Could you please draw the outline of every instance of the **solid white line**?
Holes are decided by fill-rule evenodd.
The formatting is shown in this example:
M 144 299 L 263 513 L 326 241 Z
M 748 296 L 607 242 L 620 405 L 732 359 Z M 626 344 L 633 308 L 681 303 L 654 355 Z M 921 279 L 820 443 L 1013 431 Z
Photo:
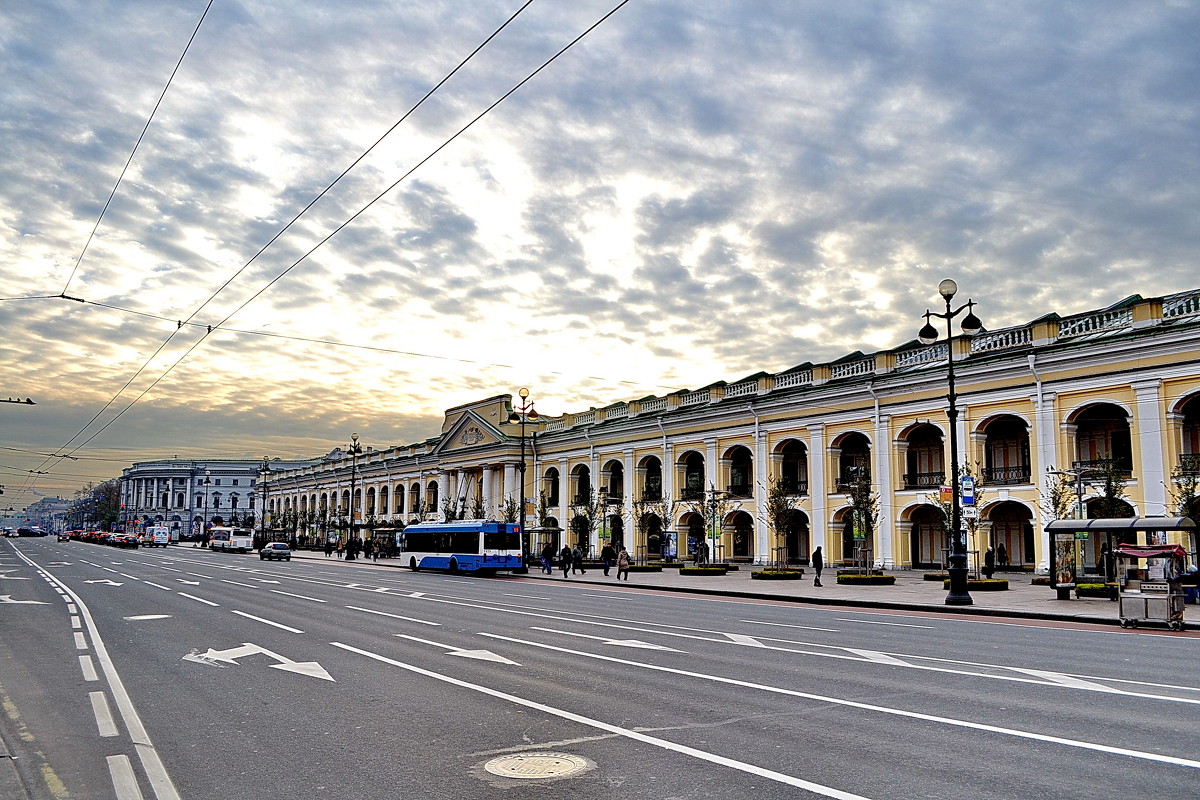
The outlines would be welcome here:
M 330 642 L 334 646 L 412 672 L 450 684 L 620 736 L 643 743 L 788 785 L 804 789 L 819 795 L 840 800 L 865 800 L 864 796 L 858 795 L 812 782 L 716 754 L 679 744 L 607 723 L 565 710 L 556 708 L 477 684 L 471 683 L 338 642 Z
M 236 610 L 231 610 L 231 613 L 269 625 L 297 634 L 302 634 L 304 631 L 279 623 Z
M 123 754 L 115 756 L 110 756 L 106 759 L 117 800 L 143 800 L 143 796 L 138 785 L 129 758 Z
M 730 678 L 649 664 L 616 657 L 596 654 L 480 631 L 481 636 L 578 656 L 638 667 L 645 669 L 726 684 L 794 697 L 907 718 L 1089 750 L 1200 769 L 1200 761 L 1088 742 L 964 720 L 932 715 L 766 685 Z
M 85 681 L 97 681 L 99 678 L 95 668 L 94 664 L 90 655 L 79 656 L 80 665 Z
M 84 634 L 80 632 L 75 632 L 74 637 L 75 645 L 76 649 L 85 650 L 88 646 Z
M 739 620 L 743 623 L 789 628 L 823 631 L 828 632 L 841 632 L 837 629 L 832 629 L 819 627 L 759 621 L 753 620 Z
M 314 602 L 325 603 L 328 601 L 321 599 L 312 597 L 278 590 L 268 590 L 273 593 L 312 601 Z
M 119 734 L 105 694 L 101 691 L 89 692 L 89 698 L 99 731 L 99 735 L 103 737 L 113 737 Z
M 916 628 L 929 629 L 936 629 L 935 626 L 920 625 L 901 623 L 887 622 L 867 620 L 860 620 L 841 618 L 835 618 L 841 621 L 850 622 L 860 624 L 868 624 Z
M 213 607 L 219 607 L 219 604 L 202 598 L 197 597 L 193 595 L 182 592 L 178 592 L 179 595 L 184 597 L 190 599 L 206 604 Z
M 172 589 L 168 587 L 155 583 L 149 581 L 145 581 L 146 584 L 153 587 L 171 591 Z
M 400 615 L 390 613 L 376 610 L 353 606 L 345 606 L 349 609 L 377 615 L 409 621 L 431 626 L 441 626 L 441 623 L 434 622 Z

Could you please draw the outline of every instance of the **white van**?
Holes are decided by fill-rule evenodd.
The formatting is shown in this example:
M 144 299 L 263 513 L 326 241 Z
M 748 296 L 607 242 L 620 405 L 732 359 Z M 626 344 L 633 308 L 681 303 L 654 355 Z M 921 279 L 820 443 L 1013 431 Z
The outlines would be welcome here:
M 142 538 L 142 546 L 149 547 L 167 547 L 170 539 L 170 528 L 157 526 L 147 528 Z

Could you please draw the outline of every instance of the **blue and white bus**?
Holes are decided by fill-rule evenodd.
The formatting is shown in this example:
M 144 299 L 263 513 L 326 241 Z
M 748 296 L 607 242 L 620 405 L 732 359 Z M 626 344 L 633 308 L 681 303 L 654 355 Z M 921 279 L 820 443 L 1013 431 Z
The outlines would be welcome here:
M 521 534 L 520 526 L 512 523 L 472 521 L 459 521 L 447 523 L 421 523 L 408 526 L 396 536 L 397 556 L 414 571 L 421 569 L 439 569 L 453 572 L 510 570 L 523 566 Z

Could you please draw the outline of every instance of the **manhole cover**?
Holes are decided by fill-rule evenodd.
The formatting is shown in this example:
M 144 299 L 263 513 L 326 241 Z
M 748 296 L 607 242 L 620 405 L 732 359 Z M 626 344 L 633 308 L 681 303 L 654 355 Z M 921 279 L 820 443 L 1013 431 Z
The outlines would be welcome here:
M 589 765 L 587 759 L 562 753 L 540 752 L 511 755 L 497 758 L 484 763 L 484 769 L 494 775 L 510 778 L 525 779 L 540 779 L 564 777 L 586 769 Z

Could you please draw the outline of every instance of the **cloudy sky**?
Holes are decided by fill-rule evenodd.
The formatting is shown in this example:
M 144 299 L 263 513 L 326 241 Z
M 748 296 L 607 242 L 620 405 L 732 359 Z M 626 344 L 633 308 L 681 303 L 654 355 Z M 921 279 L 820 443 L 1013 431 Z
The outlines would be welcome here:
M 1200 287 L 1200 47 L 1198 2 L 754 0 L 438 0 L 215 0 L 196 31 L 208 0 L 5 0 L 0 12 L 0 397 L 32 397 L 38 405 L 0 405 L 0 481 L 10 502 L 63 493 L 148 457 L 317 456 L 358 432 L 370 447 L 409 443 L 435 435 L 446 407 L 530 386 L 540 412 L 552 415 L 890 346 L 912 339 L 942 277 L 955 277 L 989 329 L 1108 305 L 1135 292 L 1149 297 Z M 389 134 L 389 129 L 516 12 L 521 13 Z M 291 226 L 287 224 L 386 133 L 383 140 Z M 620 8 L 537 74 L 531 74 L 620 4 Z M 154 110 L 194 30 L 195 38 Z

